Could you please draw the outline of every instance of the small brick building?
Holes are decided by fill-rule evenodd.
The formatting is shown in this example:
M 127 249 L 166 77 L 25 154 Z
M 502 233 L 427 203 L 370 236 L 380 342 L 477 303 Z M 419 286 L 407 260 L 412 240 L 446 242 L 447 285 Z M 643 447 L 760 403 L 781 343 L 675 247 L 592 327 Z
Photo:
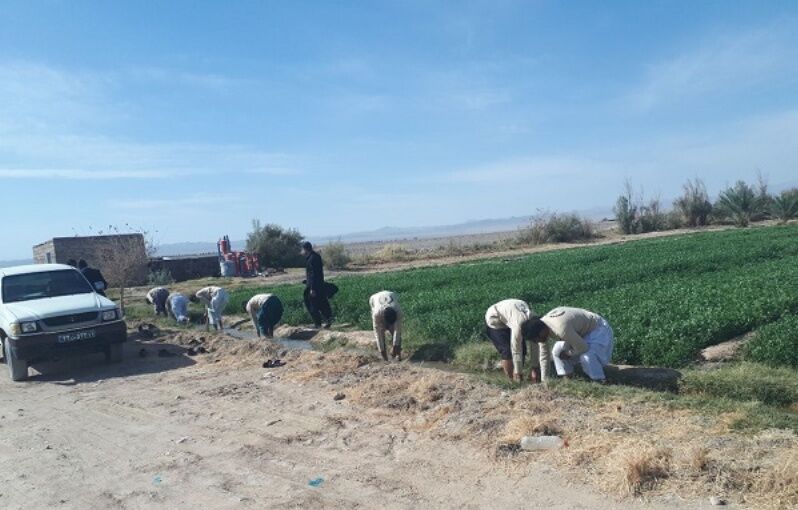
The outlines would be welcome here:
M 148 261 L 144 237 L 142 234 L 121 234 L 79 237 L 64 237 L 54 238 L 33 247 L 34 263 L 59 263 L 64 264 L 70 259 L 78 260 L 85 259 L 89 266 L 98 268 L 111 283 L 114 274 L 118 274 L 120 266 L 132 266 L 130 280 L 127 284 L 140 285 L 146 283 L 148 271 L 147 265 Z

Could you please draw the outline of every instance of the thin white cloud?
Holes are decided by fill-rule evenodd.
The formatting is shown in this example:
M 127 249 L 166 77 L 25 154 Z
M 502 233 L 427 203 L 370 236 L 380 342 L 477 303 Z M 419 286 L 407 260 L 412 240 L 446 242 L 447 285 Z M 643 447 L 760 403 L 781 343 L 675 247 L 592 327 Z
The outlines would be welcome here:
M 105 73 L 70 71 L 28 62 L 0 61 L 0 179 L 66 179 L 95 180 L 165 178 L 183 175 L 237 172 L 276 175 L 297 175 L 299 160 L 293 156 L 239 144 L 189 143 L 157 143 L 120 136 L 97 135 L 125 122 L 129 115 L 112 98 L 114 80 L 176 80 L 197 86 L 225 88 L 238 83 L 223 76 L 196 74 L 160 68 L 137 69 L 130 71 L 112 71 Z
M 166 208 L 171 209 L 200 206 L 209 206 L 232 202 L 241 198 L 233 195 L 207 194 L 196 194 L 188 197 L 162 199 L 148 198 L 109 201 L 109 206 L 122 209 L 158 209 L 162 210 Z
M 11 168 L 0 168 L 0 179 L 38 179 L 91 180 L 143 179 L 158 179 L 174 176 L 166 172 L 149 170 L 145 171 L 139 170 L 135 171 L 113 170 L 92 170 L 70 169 L 33 169 Z
M 501 88 L 485 88 L 483 89 L 461 90 L 448 95 L 448 100 L 453 106 L 468 110 L 472 110 L 476 111 L 485 110 L 503 104 L 508 103 L 513 99 L 508 90 Z
M 251 80 L 238 78 L 215 73 L 204 73 L 190 72 L 177 69 L 158 67 L 134 67 L 118 73 L 121 80 L 130 78 L 146 82 L 165 83 L 172 85 L 177 84 L 214 90 L 221 92 L 229 91 L 238 86 L 253 84 Z
M 499 161 L 472 168 L 454 171 L 435 179 L 442 182 L 481 184 L 494 184 L 498 186 L 511 186 L 514 181 L 517 183 L 526 182 L 536 179 L 549 178 L 564 179 L 582 177 L 595 176 L 612 168 L 605 162 L 587 158 L 567 157 L 530 157 Z
M 795 64 L 798 59 L 798 48 L 794 28 L 778 25 L 737 34 L 726 34 L 706 40 L 699 45 L 651 66 L 646 77 L 625 100 L 637 111 L 646 111 L 687 99 L 705 96 L 709 94 L 728 94 L 766 83 L 772 84 L 776 80 L 796 80 L 798 73 Z

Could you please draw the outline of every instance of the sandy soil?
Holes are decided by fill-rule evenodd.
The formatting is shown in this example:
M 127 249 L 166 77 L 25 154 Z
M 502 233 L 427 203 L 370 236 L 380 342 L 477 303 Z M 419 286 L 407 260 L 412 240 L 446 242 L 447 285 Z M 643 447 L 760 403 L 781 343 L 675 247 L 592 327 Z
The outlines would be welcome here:
M 673 509 L 710 508 L 705 498 L 697 502 L 671 497 L 647 503 L 604 496 L 556 470 L 555 458 L 523 453 L 509 461 L 482 444 L 496 444 L 498 433 L 487 426 L 496 399 L 506 398 L 499 390 L 473 386 L 458 375 L 403 364 L 387 366 L 366 356 L 293 351 L 280 353 L 289 365 L 275 370 L 260 368 L 264 356 L 277 354 L 279 348 L 201 337 L 190 332 L 161 338 L 172 344 L 128 342 L 124 363 L 106 366 L 101 355 L 42 364 L 28 383 L 10 383 L 4 370 L 0 379 L 0 508 L 9 510 L 27 508 L 124 509 L 147 508 L 191 509 L 262 508 L 493 508 L 518 506 L 553 509 Z M 454 384 L 450 397 L 464 399 L 463 387 L 475 393 L 469 405 L 487 420 L 475 420 L 484 432 L 468 438 L 431 425 L 429 412 L 440 413 L 395 392 L 391 380 L 419 381 L 429 376 Z M 212 353 L 195 357 L 185 355 L 185 345 L 199 342 L 209 346 Z M 165 358 L 155 355 L 163 347 L 178 355 Z M 340 391 L 346 396 L 338 402 L 333 397 Z M 320 480 L 318 488 L 309 485 L 310 480 Z M 150 355 L 138 356 L 142 348 Z

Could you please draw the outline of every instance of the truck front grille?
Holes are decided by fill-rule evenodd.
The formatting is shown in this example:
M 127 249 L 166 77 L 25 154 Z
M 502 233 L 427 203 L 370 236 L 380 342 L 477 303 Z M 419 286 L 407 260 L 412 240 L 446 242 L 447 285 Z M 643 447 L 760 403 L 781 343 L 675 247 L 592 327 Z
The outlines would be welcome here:
M 73 314 L 60 316 L 43 319 L 44 324 L 50 327 L 54 327 L 67 326 L 92 321 L 98 319 L 98 312 L 85 312 L 87 313 Z

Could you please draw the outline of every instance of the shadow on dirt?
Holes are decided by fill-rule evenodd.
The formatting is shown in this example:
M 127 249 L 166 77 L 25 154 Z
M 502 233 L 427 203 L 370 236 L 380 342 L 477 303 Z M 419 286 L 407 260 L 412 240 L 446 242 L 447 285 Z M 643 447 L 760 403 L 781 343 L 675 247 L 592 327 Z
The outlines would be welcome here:
M 413 362 L 429 361 L 440 362 L 448 362 L 452 360 L 454 356 L 452 345 L 445 343 L 432 343 L 423 345 L 414 351 L 409 360 Z
M 605 372 L 609 383 L 613 384 L 633 386 L 657 391 L 672 392 L 677 392 L 679 381 L 682 376 L 681 372 L 673 369 L 656 367 L 646 367 L 619 365 L 610 365 L 605 367 Z
M 153 343 L 137 340 L 130 340 L 124 344 L 123 361 L 118 363 L 108 363 L 103 353 L 86 354 L 33 364 L 28 382 L 33 383 L 39 382 L 70 386 L 85 383 L 97 382 L 102 380 L 163 372 L 192 366 L 196 363 L 189 355 L 186 347 L 165 343 Z

